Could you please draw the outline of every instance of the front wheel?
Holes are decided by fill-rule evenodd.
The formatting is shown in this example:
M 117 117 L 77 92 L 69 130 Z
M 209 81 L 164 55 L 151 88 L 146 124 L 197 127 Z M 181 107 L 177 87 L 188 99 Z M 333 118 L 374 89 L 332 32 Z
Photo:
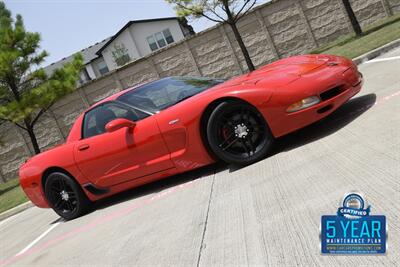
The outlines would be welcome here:
M 45 194 L 48 201 L 53 210 L 60 216 L 65 219 L 68 220 L 74 219 L 84 214 L 89 210 L 90 206 L 90 202 L 87 197 L 84 193 L 79 185 L 69 176 L 63 173 L 59 172 L 54 172 L 49 175 L 46 180 L 45 185 Z
M 262 115 L 257 109 L 247 103 L 236 101 L 225 101 L 218 105 L 211 114 L 207 124 L 207 139 L 210 147 L 217 157 L 226 162 L 238 165 L 247 165 L 262 159 L 267 153 L 272 146 L 274 139 L 269 128 Z

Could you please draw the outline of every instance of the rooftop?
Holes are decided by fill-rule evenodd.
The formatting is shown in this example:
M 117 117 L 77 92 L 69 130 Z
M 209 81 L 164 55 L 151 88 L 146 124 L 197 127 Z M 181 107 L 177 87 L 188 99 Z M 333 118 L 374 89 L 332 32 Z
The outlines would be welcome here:
M 98 42 L 93 45 L 79 51 L 79 53 L 81 53 L 83 57 L 83 63 L 86 64 L 98 57 L 96 53 L 101 47 L 111 39 L 111 37 L 110 37 Z M 51 74 L 54 70 L 60 68 L 65 64 L 72 61 L 74 55 L 70 55 L 70 56 L 64 58 L 45 67 L 44 70 L 45 70 L 47 74 Z

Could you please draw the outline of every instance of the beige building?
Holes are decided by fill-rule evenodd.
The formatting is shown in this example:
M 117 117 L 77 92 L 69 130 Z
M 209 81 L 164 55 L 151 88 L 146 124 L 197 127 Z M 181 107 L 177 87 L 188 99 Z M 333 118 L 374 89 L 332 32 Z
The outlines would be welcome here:
M 164 18 L 140 20 L 130 21 L 113 36 L 80 51 L 84 59 L 85 68 L 81 74 L 80 81 L 80 85 L 99 77 L 117 68 L 147 55 L 153 52 L 185 38 L 186 36 L 194 34 L 192 27 L 188 25 L 186 19 L 182 19 L 173 17 Z M 73 56 L 64 58 L 44 68 L 49 75 L 55 69 L 59 68 L 66 63 L 72 60 Z

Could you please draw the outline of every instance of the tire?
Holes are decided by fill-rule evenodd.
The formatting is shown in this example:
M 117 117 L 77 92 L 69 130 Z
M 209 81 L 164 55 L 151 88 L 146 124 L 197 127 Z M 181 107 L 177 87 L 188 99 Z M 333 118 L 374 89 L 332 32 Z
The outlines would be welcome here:
M 224 101 L 215 108 L 209 117 L 206 130 L 208 143 L 213 153 L 220 159 L 228 163 L 236 165 L 247 165 L 260 160 L 266 155 L 273 145 L 274 138 L 265 120 L 260 112 L 254 107 L 244 102 L 238 101 Z
M 61 172 L 52 172 L 47 178 L 45 184 L 45 194 L 48 201 L 52 209 L 60 216 L 66 220 L 71 220 L 81 216 L 88 212 L 91 206 L 91 203 L 87 197 L 78 183 L 74 179 L 67 175 Z

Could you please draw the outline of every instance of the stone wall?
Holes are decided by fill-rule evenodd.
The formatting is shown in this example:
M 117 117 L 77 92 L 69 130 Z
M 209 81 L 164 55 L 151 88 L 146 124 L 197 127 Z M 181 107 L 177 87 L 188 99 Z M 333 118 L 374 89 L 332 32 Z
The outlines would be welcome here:
M 247 67 L 238 45 L 231 30 L 228 25 L 217 25 L 190 38 L 131 63 L 87 84 L 55 104 L 51 110 L 44 116 L 35 129 L 41 148 L 45 150 L 63 142 L 67 136 L 70 128 L 78 115 L 92 104 L 114 93 L 126 88 L 162 77 L 176 75 L 197 75 L 227 78 L 246 72 Z M 281 58 L 303 53 L 329 42 L 345 34 L 350 33 L 352 29 L 341 0 L 276 0 L 256 8 L 239 22 L 238 26 L 251 57 L 256 67 L 263 65 Z M 18 166 L 33 153 L 28 136 L 21 130 L 10 124 L 2 124 L 0 128 L 0 135 L 5 143 L 0 148 L 0 182 L 17 177 Z M 357 16 L 363 27 L 396 13 L 400 13 L 400 0 L 350 0 Z
M 400 13 L 400 0 L 388 0 L 384 1 L 385 6 L 388 10 L 388 13 L 391 14 Z

